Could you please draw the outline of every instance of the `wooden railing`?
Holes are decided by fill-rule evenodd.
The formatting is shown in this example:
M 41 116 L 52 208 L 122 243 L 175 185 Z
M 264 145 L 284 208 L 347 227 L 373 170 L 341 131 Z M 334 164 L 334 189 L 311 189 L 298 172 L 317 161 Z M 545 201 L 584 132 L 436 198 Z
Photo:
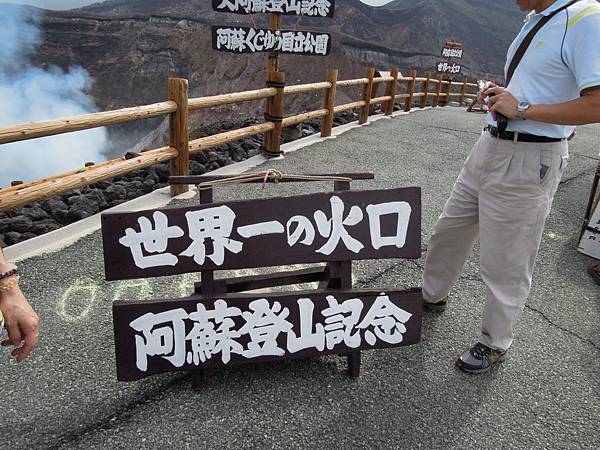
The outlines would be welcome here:
M 250 91 L 199 98 L 188 98 L 188 80 L 172 78 L 168 81 L 169 100 L 161 103 L 31 123 L 0 127 L 0 144 L 15 142 L 111 125 L 121 124 L 154 117 L 169 116 L 169 146 L 144 151 L 138 156 L 129 159 L 125 157 L 99 163 L 87 164 L 83 168 L 33 181 L 14 185 L 0 190 L 0 212 L 38 201 L 72 190 L 110 179 L 138 169 L 169 161 L 171 175 L 189 175 L 189 155 L 227 143 L 260 134 L 264 134 L 263 146 L 266 154 L 275 155 L 280 152 L 281 132 L 283 128 L 314 119 L 321 119 L 321 136 L 326 137 L 331 135 L 335 114 L 351 110 L 359 110 L 358 124 L 366 124 L 375 104 L 381 105 L 384 115 L 391 115 L 397 100 L 402 100 L 403 111 L 410 111 L 416 101 L 421 108 L 426 106 L 429 98 L 433 107 L 447 104 L 452 97 L 457 98 L 460 105 L 464 104 L 465 98 L 473 98 L 477 95 L 466 91 L 470 88 L 477 88 L 477 84 L 469 83 L 466 78 L 461 82 L 453 82 L 432 77 L 428 71 L 420 78 L 414 70 L 408 77 L 399 77 L 397 69 L 391 70 L 389 76 L 375 77 L 375 69 L 368 68 L 364 78 L 337 81 L 338 71 L 333 69 L 328 70 L 324 82 L 290 86 L 285 86 L 285 74 L 276 71 L 270 75 L 267 88 Z M 265 100 L 265 122 L 263 123 L 192 140 L 188 136 L 189 124 L 188 113 L 197 110 L 256 100 Z M 283 118 L 285 96 L 324 91 L 324 108 Z M 363 86 L 363 94 L 360 100 L 336 106 L 336 90 L 356 86 Z M 171 185 L 171 194 L 176 195 L 186 191 L 188 186 Z M 379 84 L 385 84 L 384 96 L 376 97 Z M 406 83 L 404 93 L 398 93 L 399 83 Z M 415 92 L 418 85 L 422 86 L 422 92 Z

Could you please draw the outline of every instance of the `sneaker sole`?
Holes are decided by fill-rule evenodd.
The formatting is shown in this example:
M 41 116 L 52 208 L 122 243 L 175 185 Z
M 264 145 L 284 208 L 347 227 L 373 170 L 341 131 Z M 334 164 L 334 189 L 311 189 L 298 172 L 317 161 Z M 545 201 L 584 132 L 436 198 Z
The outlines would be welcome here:
M 470 369 L 460 364 L 458 359 L 455 363 L 455 367 L 464 372 L 469 374 L 476 375 L 485 373 L 489 371 L 497 364 L 504 362 L 506 358 L 506 354 L 497 359 L 495 363 L 488 367 L 484 369 Z
M 424 302 L 423 307 L 424 311 L 439 312 L 443 312 L 447 309 L 447 305 L 445 302 L 444 304 L 428 303 Z

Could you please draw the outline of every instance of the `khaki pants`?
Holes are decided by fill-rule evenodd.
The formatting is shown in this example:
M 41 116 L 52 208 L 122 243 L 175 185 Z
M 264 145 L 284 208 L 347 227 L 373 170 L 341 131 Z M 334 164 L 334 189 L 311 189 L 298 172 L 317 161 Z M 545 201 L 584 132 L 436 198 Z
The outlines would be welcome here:
M 529 143 L 500 140 L 484 132 L 468 157 L 432 233 L 429 243 L 423 278 L 423 297 L 426 302 L 436 302 L 447 296 L 459 275 L 478 235 L 480 242 L 480 272 L 488 290 L 480 338 L 483 344 L 498 350 L 508 350 L 513 340 L 513 328 L 525 305 L 531 285 L 534 263 L 542 236 L 543 228 L 562 174 L 568 161 L 568 145 L 566 141 L 551 143 Z

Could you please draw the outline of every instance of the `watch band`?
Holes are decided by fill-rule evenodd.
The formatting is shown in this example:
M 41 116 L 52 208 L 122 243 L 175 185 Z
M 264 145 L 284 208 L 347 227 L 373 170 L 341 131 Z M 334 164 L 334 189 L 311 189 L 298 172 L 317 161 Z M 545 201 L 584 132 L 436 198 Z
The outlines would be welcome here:
M 16 267 L 14 267 L 10 270 L 5 272 L 0 272 L 0 280 L 3 280 L 9 278 L 13 276 L 18 275 L 18 272 Z

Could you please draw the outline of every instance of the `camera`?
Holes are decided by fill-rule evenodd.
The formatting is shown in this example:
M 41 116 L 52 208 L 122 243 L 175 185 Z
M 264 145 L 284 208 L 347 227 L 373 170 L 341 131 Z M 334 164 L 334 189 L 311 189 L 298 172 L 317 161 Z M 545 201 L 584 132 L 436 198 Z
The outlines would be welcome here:
M 496 116 L 497 128 L 500 134 L 506 131 L 508 125 L 508 121 L 507 117 L 500 113 L 496 112 Z M 496 95 L 495 93 L 491 93 L 487 96 L 490 97 Z

